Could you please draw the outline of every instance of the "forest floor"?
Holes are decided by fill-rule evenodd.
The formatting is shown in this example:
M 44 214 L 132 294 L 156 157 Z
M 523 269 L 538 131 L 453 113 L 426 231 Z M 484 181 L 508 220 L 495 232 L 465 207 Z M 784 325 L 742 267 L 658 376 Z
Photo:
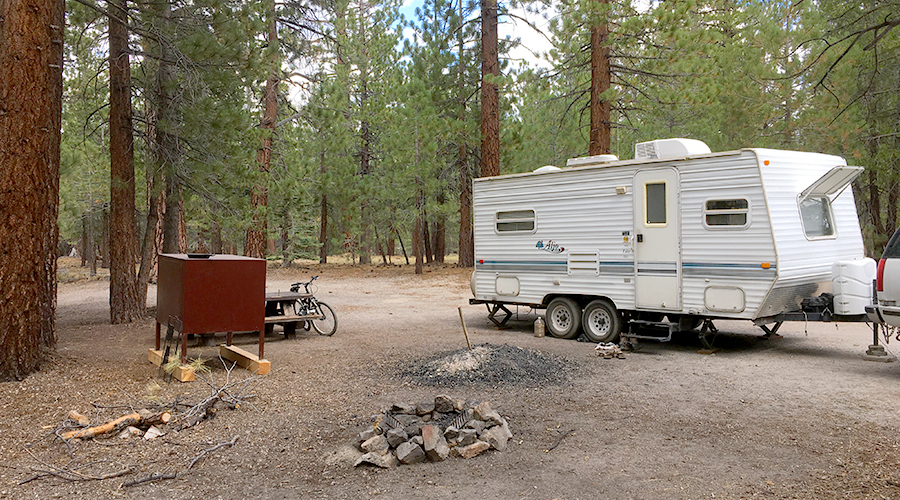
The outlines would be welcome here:
M 340 322 L 332 338 L 301 330 L 289 341 L 276 332 L 265 341 L 271 373 L 254 377 L 245 370 L 225 371 L 216 357 L 216 347 L 190 347 L 189 354 L 207 357 L 212 370 L 194 383 L 164 382 L 146 358 L 154 343 L 154 320 L 150 318 L 127 325 L 109 325 L 108 280 L 83 278 L 84 272 L 67 268 L 58 293 L 58 346 L 42 369 L 20 382 L 0 383 L 0 498 L 347 499 L 373 498 L 502 499 L 900 498 L 900 363 L 869 362 L 864 355 L 872 333 L 865 324 L 785 324 L 778 340 L 764 340 L 751 322 L 718 321 L 717 352 L 703 355 L 697 336 L 682 333 L 668 343 L 645 343 L 621 360 L 596 357 L 593 344 L 533 336 L 534 312 L 522 310 L 505 331 L 491 327 L 483 307 L 468 306 L 470 270 L 431 265 L 422 276 L 413 275 L 413 266 L 366 266 L 302 264 L 289 269 L 269 268 L 267 290 L 286 290 L 291 282 L 320 274 L 318 296 L 332 305 Z M 383 469 L 353 465 L 355 436 L 392 403 L 428 401 L 440 393 L 466 400 L 486 401 L 508 420 L 513 436 L 507 451 L 488 451 L 476 457 Z M 255 397 L 233 409 L 221 407 L 214 418 L 176 433 L 174 424 L 161 427 L 166 434 L 154 440 L 110 438 L 64 443 L 52 433 L 73 409 L 99 424 L 159 401 L 195 404 L 226 383 L 247 380 Z M 460 378 L 433 385 L 409 374 L 444 353 L 466 348 L 457 308 L 461 306 L 472 344 L 515 347 L 554 360 L 555 374 L 522 372 L 514 378 Z M 131 486 L 123 484 L 156 474 L 176 476 Z M 251 352 L 256 349 L 253 336 L 237 338 Z M 151 287 L 148 304 L 155 306 L 155 288 Z

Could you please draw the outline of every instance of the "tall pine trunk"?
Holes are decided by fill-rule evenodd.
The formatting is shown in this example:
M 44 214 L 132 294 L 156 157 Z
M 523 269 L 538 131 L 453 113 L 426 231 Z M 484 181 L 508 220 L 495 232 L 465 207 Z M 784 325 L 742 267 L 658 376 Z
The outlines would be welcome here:
M 465 128 L 467 105 L 466 100 L 465 63 L 465 38 L 463 29 L 457 29 L 458 74 L 457 79 L 457 98 L 459 129 L 458 139 L 457 168 L 459 173 L 460 187 L 459 213 L 460 219 L 458 241 L 458 267 L 474 267 L 474 247 L 471 209 L 472 183 L 468 160 L 468 149 Z M 463 2 L 460 0 L 458 7 L 460 23 L 464 19 Z
M 271 1 L 267 40 L 269 45 L 270 57 L 269 73 L 266 84 L 264 113 L 260 125 L 264 132 L 263 144 L 258 153 L 259 173 L 259 184 L 254 185 L 251 192 L 252 222 L 246 233 L 245 255 L 258 258 L 265 258 L 267 246 L 267 222 L 268 188 L 269 177 L 274 130 L 277 117 L 277 86 L 279 81 L 278 74 L 280 61 L 279 57 L 276 9 L 274 0 Z
M 481 0 L 482 30 L 482 70 L 481 93 L 481 174 L 486 177 L 499 175 L 500 171 L 499 162 L 499 91 L 495 78 L 499 76 L 498 21 L 498 11 L 497 0 Z
M 0 380 L 20 380 L 39 368 L 43 348 L 55 345 L 56 267 L 58 228 L 56 224 L 59 200 L 59 181 L 64 9 L 64 0 L 23 1 L 5 0 L 0 3 L 0 139 L 0 182 L 3 192 L 0 196 L 0 275 L 0 373 Z
M 145 304 L 140 303 L 138 295 L 136 267 L 135 181 L 134 175 L 130 61 L 128 41 L 126 0 L 115 0 L 110 2 L 109 37 L 110 65 L 110 179 L 110 224 L 109 228 L 110 246 L 110 319 L 113 324 L 131 322 L 142 317 L 145 312 Z
M 609 33 L 607 20 L 609 0 L 595 0 L 603 5 L 602 18 L 598 24 L 591 28 L 591 74 L 590 117 L 589 155 L 609 154 L 611 150 L 611 104 L 609 100 L 600 96 L 611 87 L 611 75 L 607 42 Z

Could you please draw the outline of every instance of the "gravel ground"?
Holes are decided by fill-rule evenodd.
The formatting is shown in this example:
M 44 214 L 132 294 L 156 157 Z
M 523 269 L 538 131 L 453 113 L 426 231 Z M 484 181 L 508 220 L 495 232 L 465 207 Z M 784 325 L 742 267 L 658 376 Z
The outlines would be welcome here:
M 781 328 L 782 340 L 763 340 L 752 323 L 720 321 L 717 353 L 705 356 L 695 335 L 679 335 L 667 344 L 646 343 L 623 359 L 599 359 L 591 344 L 532 336 L 533 312 L 522 310 L 505 331 L 492 328 L 482 307 L 468 306 L 468 270 L 432 266 L 424 276 L 413 276 L 411 267 L 312 266 L 270 270 L 267 287 L 273 292 L 311 274 L 321 274 L 318 296 L 333 306 L 341 323 L 333 338 L 300 331 L 295 339 L 285 341 L 277 331 L 266 342 L 272 373 L 248 382 L 255 397 L 234 409 L 220 408 L 213 419 L 177 433 L 168 425 L 164 436 L 153 441 L 108 439 L 65 444 L 51 434 L 73 408 L 98 423 L 162 402 L 197 403 L 227 381 L 234 384 L 251 376 L 244 370 L 227 371 L 217 364 L 215 347 L 191 347 L 190 354 L 210 358 L 209 382 L 164 383 L 145 358 L 155 335 L 151 319 L 128 325 L 108 325 L 108 283 L 102 280 L 68 282 L 59 286 L 58 347 L 44 368 L 21 382 L 0 384 L 0 499 L 74 498 L 270 498 L 350 499 L 369 498 L 502 499 L 900 498 L 900 363 L 875 363 L 863 357 L 872 335 L 865 325 L 789 324 Z M 425 401 L 440 393 L 489 403 L 508 420 L 514 436 L 507 451 L 388 470 L 351 466 L 358 453 L 349 445 L 356 434 L 395 401 Z M 482 354 L 468 353 L 456 308 L 461 306 L 472 343 Z M 167 472 L 177 477 L 124 488 L 125 482 Z M 20 485 L 37 474 L 77 470 L 81 477 L 46 475 Z M 203 452 L 237 437 L 234 445 Z M 253 351 L 253 337 L 237 338 Z M 91 478 L 117 473 L 124 475 L 99 481 Z

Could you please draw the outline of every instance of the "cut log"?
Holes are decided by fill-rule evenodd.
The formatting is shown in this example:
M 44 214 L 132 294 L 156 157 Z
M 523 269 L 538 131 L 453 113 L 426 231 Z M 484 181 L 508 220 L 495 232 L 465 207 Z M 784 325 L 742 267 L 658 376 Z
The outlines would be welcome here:
M 88 439 L 100 435 L 118 431 L 128 426 L 136 426 L 141 423 L 145 425 L 163 424 L 171 421 L 171 414 L 167 412 L 154 413 L 144 410 L 140 412 L 146 412 L 144 416 L 139 413 L 128 414 L 103 424 L 96 426 L 70 431 L 60 434 L 61 438 L 67 441 L 74 438 Z

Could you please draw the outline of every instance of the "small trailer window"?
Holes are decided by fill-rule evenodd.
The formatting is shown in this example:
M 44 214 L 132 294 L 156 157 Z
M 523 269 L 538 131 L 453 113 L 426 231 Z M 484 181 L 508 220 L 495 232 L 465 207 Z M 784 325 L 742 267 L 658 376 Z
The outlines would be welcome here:
M 800 200 L 799 206 L 803 228 L 807 238 L 816 238 L 833 237 L 835 233 L 834 228 L 831 209 L 831 203 L 827 197 L 808 197 Z
M 495 218 L 495 226 L 497 232 L 533 232 L 535 227 L 535 212 L 532 210 L 520 210 L 518 211 L 497 212 Z
M 746 228 L 749 224 L 749 203 L 747 199 L 729 199 L 727 200 L 706 200 L 704 207 L 704 223 L 709 228 L 733 229 L 738 228 Z
M 654 182 L 645 184 L 645 226 L 658 225 L 667 225 L 667 209 L 666 190 L 667 186 L 665 182 Z

